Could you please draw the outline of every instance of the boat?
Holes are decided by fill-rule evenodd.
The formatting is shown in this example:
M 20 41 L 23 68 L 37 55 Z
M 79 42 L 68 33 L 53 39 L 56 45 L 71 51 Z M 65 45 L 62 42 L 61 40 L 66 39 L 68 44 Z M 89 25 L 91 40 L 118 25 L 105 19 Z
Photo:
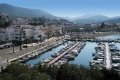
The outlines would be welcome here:
M 68 54 L 63 57 L 69 60 L 74 60 L 75 56 Z
M 50 56 L 54 58 L 60 55 L 60 53 L 54 53 L 56 54 L 53 54 Z
M 73 50 L 68 54 L 72 54 L 74 56 L 78 56 L 78 51 L 77 50 Z

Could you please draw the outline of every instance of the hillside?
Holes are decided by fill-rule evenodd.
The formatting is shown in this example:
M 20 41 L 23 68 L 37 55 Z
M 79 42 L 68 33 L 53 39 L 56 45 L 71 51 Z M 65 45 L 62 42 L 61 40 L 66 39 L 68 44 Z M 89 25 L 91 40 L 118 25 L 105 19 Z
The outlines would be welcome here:
M 101 15 L 85 15 L 83 16 L 82 16 L 75 20 L 74 22 L 86 24 L 87 23 L 95 23 L 105 21 L 111 19 L 109 17 Z
M 120 18 L 113 18 L 115 19 L 110 19 L 103 22 L 107 23 L 120 23 Z
M 0 4 L 0 13 L 5 13 L 9 15 L 10 16 L 16 17 L 19 16 L 32 17 L 43 17 L 54 18 L 56 17 L 44 11 L 35 9 L 29 9 L 20 7 L 16 7 L 5 3 L 1 3 L 3 4 Z

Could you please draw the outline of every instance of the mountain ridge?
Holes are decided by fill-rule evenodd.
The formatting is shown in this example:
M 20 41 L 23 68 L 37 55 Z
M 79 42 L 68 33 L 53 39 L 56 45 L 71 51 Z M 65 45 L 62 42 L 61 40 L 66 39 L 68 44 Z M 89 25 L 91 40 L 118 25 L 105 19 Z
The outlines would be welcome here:
M 26 8 L 18 7 L 8 4 L 4 3 L 0 3 L 0 13 L 5 13 L 9 15 L 7 16 L 18 17 L 20 16 L 25 17 L 45 17 L 53 19 L 64 19 L 77 23 L 87 24 L 85 23 L 89 24 L 87 23 L 100 23 L 101 22 L 114 23 L 112 22 L 117 23 L 115 22 L 120 23 L 120 16 L 110 17 L 98 14 L 92 14 L 91 16 L 91 14 L 80 16 L 82 17 L 69 18 L 71 17 L 58 17 L 51 14 L 42 10 L 36 9 L 32 9 Z
M 19 16 L 32 17 L 48 17 L 52 18 L 56 17 L 54 16 L 53 15 L 41 10 L 35 9 L 31 9 L 19 7 L 13 6 L 5 3 L 1 3 L 0 6 L 0 11 L 1 13 L 5 13 L 9 15 L 10 16 L 16 17 Z

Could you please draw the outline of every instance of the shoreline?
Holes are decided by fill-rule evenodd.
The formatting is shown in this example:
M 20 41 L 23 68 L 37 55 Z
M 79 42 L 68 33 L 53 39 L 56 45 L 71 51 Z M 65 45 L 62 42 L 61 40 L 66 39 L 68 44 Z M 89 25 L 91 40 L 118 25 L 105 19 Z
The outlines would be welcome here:
M 72 36 L 74 40 L 77 36 L 77 38 L 94 38 L 98 37 L 105 36 L 113 35 L 120 34 L 120 32 L 103 32 L 101 33 L 91 33 L 93 34 L 89 33 L 83 34 L 82 35 Z

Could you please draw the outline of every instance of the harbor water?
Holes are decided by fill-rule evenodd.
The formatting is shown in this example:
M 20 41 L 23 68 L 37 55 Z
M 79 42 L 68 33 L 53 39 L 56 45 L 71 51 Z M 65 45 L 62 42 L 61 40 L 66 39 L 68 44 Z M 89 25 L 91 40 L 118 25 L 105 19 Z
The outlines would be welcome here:
M 40 55 L 39 55 L 36 57 L 26 62 L 26 64 L 37 64 L 44 59 L 47 58 L 51 57 L 52 54 L 56 53 L 62 49 L 62 48 L 66 47 L 69 42 L 65 42 L 67 43 L 61 44 L 61 45 L 50 50 Z
M 69 61 L 70 64 L 74 64 L 83 65 L 87 67 L 89 67 L 89 61 L 93 60 L 92 59 L 92 53 L 96 50 L 94 49 L 97 45 L 97 43 L 93 42 L 86 42 L 86 46 L 82 49 L 78 56 L 76 57 L 75 58 L 73 61 Z M 63 44 L 62 44 L 57 47 L 54 48 L 49 51 L 46 52 L 40 55 L 39 55 L 33 59 L 30 60 L 25 63 L 27 64 L 37 64 L 41 61 L 46 58 L 50 58 L 52 56 L 50 55 L 56 53 L 67 46 L 67 43 Z M 108 39 L 120 39 L 120 35 L 112 35 L 110 36 L 105 36 L 99 37 L 97 38 Z M 115 44 L 119 49 L 120 47 L 120 43 L 115 43 Z
M 68 62 L 71 64 L 74 64 L 83 65 L 87 67 L 89 67 L 89 61 L 92 60 L 92 54 L 94 51 L 94 49 L 97 45 L 97 43 L 86 42 L 86 46 L 82 49 L 78 56 L 72 61 Z

